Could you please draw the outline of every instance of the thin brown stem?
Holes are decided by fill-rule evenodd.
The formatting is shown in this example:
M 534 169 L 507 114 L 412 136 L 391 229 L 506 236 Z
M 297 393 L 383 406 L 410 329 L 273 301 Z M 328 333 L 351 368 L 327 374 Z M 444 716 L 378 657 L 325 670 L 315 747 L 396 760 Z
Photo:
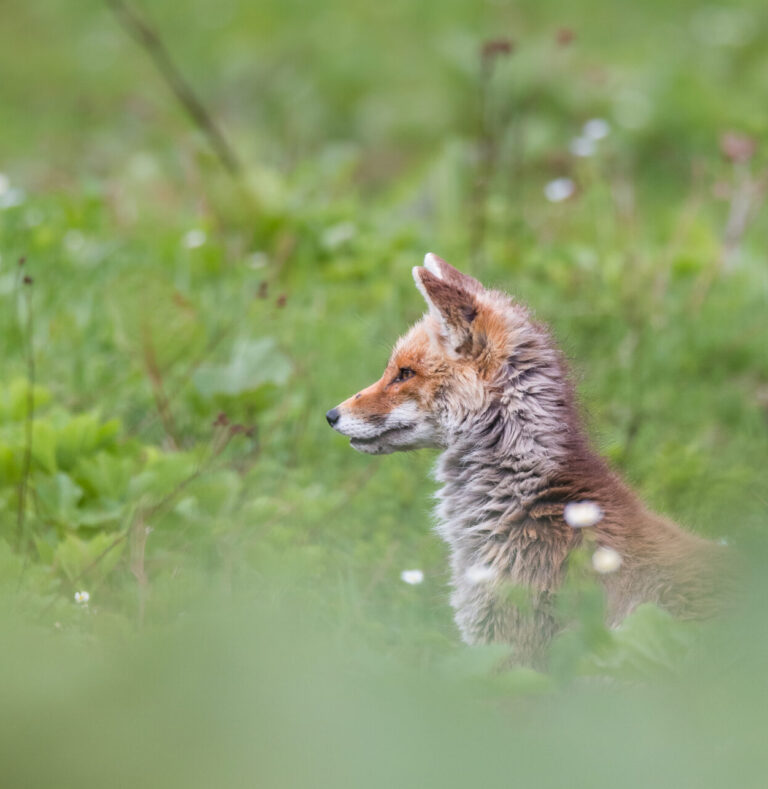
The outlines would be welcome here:
M 150 380 L 157 409 L 167 437 L 173 449 L 178 449 L 179 441 L 174 419 L 170 408 L 170 404 L 164 386 L 162 372 L 158 364 L 151 335 L 149 328 L 145 326 L 143 334 L 143 351 L 145 366 Z
M 481 64 L 481 70 L 479 82 L 479 121 L 477 155 L 478 159 L 473 198 L 474 218 L 472 230 L 472 253 L 477 263 L 483 263 L 487 226 L 487 207 L 495 160 L 496 147 L 490 115 L 490 88 L 494 67 L 493 59 L 483 57 Z
M 30 294 L 32 279 L 28 276 L 20 273 L 20 282 L 21 296 L 26 312 L 26 317 L 24 329 L 24 347 L 26 360 L 27 376 L 26 408 L 25 419 L 25 441 L 21 476 L 18 487 L 17 522 L 17 550 L 22 549 L 26 522 L 26 506 L 31 468 L 34 421 L 34 390 L 36 375 L 33 341 L 34 326 L 33 303 Z M 20 271 L 24 261 L 20 262 Z
M 215 121 L 195 92 L 173 61 L 167 48 L 160 36 L 134 8 L 122 0 L 106 0 L 107 5 L 121 25 L 128 33 L 149 55 L 158 71 L 193 122 L 203 133 L 220 162 L 230 175 L 239 180 L 243 169 L 238 157 Z

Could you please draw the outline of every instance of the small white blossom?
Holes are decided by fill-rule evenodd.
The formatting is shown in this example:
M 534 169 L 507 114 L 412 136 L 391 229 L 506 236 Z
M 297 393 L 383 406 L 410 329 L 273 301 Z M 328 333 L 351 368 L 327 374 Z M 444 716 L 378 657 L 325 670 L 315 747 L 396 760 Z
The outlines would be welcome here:
M 562 177 L 548 182 L 544 188 L 544 192 L 547 199 L 551 202 L 561 202 L 572 196 L 575 192 L 575 183 L 570 178 Z
M 595 141 L 593 139 L 582 136 L 573 139 L 569 145 L 569 149 L 573 155 L 583 158 L 591 157 L 595 153 L 596 149 Z
M 11 187 L 1 191 L 0 192 L 0 209 L 12 208 L 23 204 L 26 198 L 25 192 L 19 188 Z
M 4 209 L 14 207 L 23 203 L 26 197 L 25 193 L 22 189 L 12 186 L 9 178 L 5 173 L 0 173 L 0 209 Z
M 83 250 L 86 243 L 86 239 L 83 233 L 78 230 L 70 229 L 64 234 L 63 243 L 68 252 L 75 254 Z
M 584 125 L 582 131 L 584 137 L 590 140 L 596 141 L 605 138 L 610 132 L 610 125 L 605 119 L 599 118 L 595 118 L 587 121 Z
M 159 170 L 156 159 L 150 154 L 146 152 L 137 152 L 131 159 L 128 165 L 130 174 L 138 180 L 148 181 L 157 175 Z
M 468 568 L 465 573 L 465 577 L 468 583 L 474 585 L 487 582 L 495 578 L 496 572 L 490 565 L 477 564 Z
M 424 578 L 423 570 L 418 569 L 403 570 L 400 576 L 402 581 L 410 585 L 417 585 L 423 582 Z
M 185 234 L 182 239 L 182 243 L 186 248 L 191 249 L 198 248 L 202 246 L 206 243 L 207 237 L 206 233 L 200 229 L 192 229 Z
M 88 592 L 84 590 L 75 592 L 74 596 L 75 602 L 81 605 L 85 605 L 89 602 L 90 596 Z
M 597 548 L 592 557 L 592 565 L 594 570 L 600 574 L 609 574 L 618 570 L 622 563 L 622 559 L 619 553 L 610 547 L 605 546 L 601 546 Z
M 266 268 L 269 264 L 269 258 L 266 252 L 262 251 L 257 251 L 248 255 L 245 262 L 248 267 L 255 270 Z
M 573 528 L 582 528 L 594 526 L 602 520 L 604 513 L 597 503 L 590 501 L 582 501 L 578 502 L 569 502 L 564 509 L 564 517 L 567 523 Z
M 347 221 L 335 224 L 328 227 L 322 232 L 321 242 L 324 247 L 330 250 L 340 247 L 355 237 L 357 233 L 357 227 L 352 223 Z

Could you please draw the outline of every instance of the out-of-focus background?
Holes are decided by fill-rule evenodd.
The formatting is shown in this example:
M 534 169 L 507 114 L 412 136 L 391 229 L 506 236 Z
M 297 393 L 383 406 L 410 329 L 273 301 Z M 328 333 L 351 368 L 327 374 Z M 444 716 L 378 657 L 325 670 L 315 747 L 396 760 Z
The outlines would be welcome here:
M 418 2 L 188 0 L 124 2 L 5 3 L 0 31 L 0 712 L 1 786 L 325 787 L 462 786 L 765 786 L 766 544 L 768 513 L 768 10 L 764 2 L 423 0 Z M 554 330 L 570 358 L 595 443 L 653 506 L 702 534 L 728 543 L 740 560 L 741 593 L 724 620 L 704 627 L 675 622 L 645 606 L 617 632 L 602 629 L 599 598 L 588 581 L 565 596 L 573 626 L 553 647 L 551 673 L 497 670 L 505 650 L 462 647 L 451 618 L 445 549 L 431 529 L 432 452 L 370 458 L 355 453 L 325 425 L 324 411 L 379 376 L 394 338 L 424 309 L 409 272 L 429 250 L 527 302 Z

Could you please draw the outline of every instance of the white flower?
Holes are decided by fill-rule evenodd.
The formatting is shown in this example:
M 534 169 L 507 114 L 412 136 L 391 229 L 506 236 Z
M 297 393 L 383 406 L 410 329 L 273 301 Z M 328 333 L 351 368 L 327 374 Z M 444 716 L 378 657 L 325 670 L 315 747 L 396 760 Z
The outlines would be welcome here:
M 86 243 L 86 239 L 83 233 L 74 229 L 70 229 L 64 234 L 63 243 L 68 252 L 75 254 L 81 251 L 84 247 Z
M 596 148 L 594 139 L 582 136 L 573 139 L 570 144 L 569 149 L 574 156 L 585 158 L 594 155 Z
M 0 172 L 0 209 L 4 209 L 14 207 L 23 203 L 26 198 L 24 191 L 20 188 L 16 188 L 11 186 L 10 180 L 6 174 Z
M 255 270 L 266 268 L 269 263 L 269 258 L 266 252 L 262 251 L 257 251 L 248 255 L 245 262 L 248 267 Z
M 328 227 L 322 232 L 321 242 L 324 247 L 330 250 L 338 248 L 354 238 L 357 233 L 357 228 L 352 222 L 342 222 Z
M 548 182 L 544 188 L 544 192 L 547 199 L 551 202 L 560 202 L 565 200 L 572 196 L 575 192 L 575 184 L 570 178 L 562 177 Z
M 199 248 L 206 243 L 207 237 L 206 233 L 200 229 L 192 229 L 185 234 L 182 239 L 182 244 L 189 249 Z
M 81 605 L 85 605 L 89 602 L 90 596 L 88 592 L 84 590 L 75 592 L 74 596 L 75 602 Z
M 19 188 L 10 187 L 0 192 L 0 209 L 12 208 L 23 204 L 26 198 L 25 192 Z
M 147 181 L 151 179 L 157 175 L 159 169 L 156 160 L 151 154 L 144 152 L 138 152 L 130 159 L 128 167 L 132 176 L 139 180 Z
M 567 523 L 573 528 L 582 528 L 594 526 L 602 520 L 604 513 L 597 503 L 590 501 L 568 502 L 564 509 L 564 517 Z
M 478 564 L 468 568 L 465 573 L 465 577 L 468 583 L 474 585 L 486 582 L 492 580 L 496 575 L 495 571 L 490 565 Z
M 601 546 L 597 548 L 592 557 L 592 565 L 594 570 L 600 574 L 609 574 L 618 570 L 622 563 L 622 559 L 619 553 L 610 547 L 605 546 Z
M 410 585 L 417 585 L 423 582 L 424 578 L 423 570 L 418 569 L 403 570 L 400 576 L 402 581 Z
M 595 118 L 589 120 L 584 124 L 582 132 L 584 137 L 590 140 L 596 141 L 604 138 L 610 133 L 610 124 L 605 120 L 601 118 Z

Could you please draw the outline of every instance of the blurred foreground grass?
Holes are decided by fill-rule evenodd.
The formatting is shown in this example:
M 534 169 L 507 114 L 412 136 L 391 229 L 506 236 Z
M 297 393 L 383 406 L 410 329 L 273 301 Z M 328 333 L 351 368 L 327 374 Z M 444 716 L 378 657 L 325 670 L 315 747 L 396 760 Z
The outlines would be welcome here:
M 764 204 L 768 14 L 762 4 L 556 2 L 407 4 L 190 2 L 145 5 L 178 63 L 226 131 L 244 163 L 240 184 L 228 179 L 148 63 L 101 3 L 14 6 L 0 30 L 0 225 L 0 586 L 4 637 L 0 657 L 1 786 L 391 786 L 395 785 L 764 786 L 765 661 L 768 363 L 768 236 Z M 409 270 L 429 249 L 527 301 L 555 330 L 571 358 L 596 442 L 654 507 L 743 553 L 743 593 L 723 622 L 692 629 L 645 608 L 615 634 L 599 628 L 599 601 L 582 589 L 576 624 L 555 646 L 552 675 L 496 671 L 500 650 L 463 648 L 450 618 L 444 548 L 430 531 L 431 455 L 363 458 L 324 425 L 324 410 L 378 376 L 392 341 L 423 309 Z M 482 61 L 482 42 L 510 37 L 513 51 Z M 584 123 L 607 119 L 608 136 L 585 144 Z M 424 583 L 406 586 L 400 572 L 422 568 Z
M 257 600 L 240 609 L 229 598 L 212 600 L 172 628 L 147 633 L 125 645 L 99 639 L 87 647 L 67 636 L 4 630 L 13 645 L 0 658 L 3 711 L 0 721 L 3 786 L 276 786 L 380 787 L 403 786 L 567 786 L 759 787 L 764 785 L 765 684 L 766 634 L 762 618 L 735 620 L 679 664 L 680 674 L 639 684 L 592 681 L 557 687 L 521 674 L 497 675 L 488 672 L 488 655 L 476 652 L 421 673 L 362 650 L 359 639 L 339 640 L 337 632 L 321 627 L 306 607 L 266 611 Z

